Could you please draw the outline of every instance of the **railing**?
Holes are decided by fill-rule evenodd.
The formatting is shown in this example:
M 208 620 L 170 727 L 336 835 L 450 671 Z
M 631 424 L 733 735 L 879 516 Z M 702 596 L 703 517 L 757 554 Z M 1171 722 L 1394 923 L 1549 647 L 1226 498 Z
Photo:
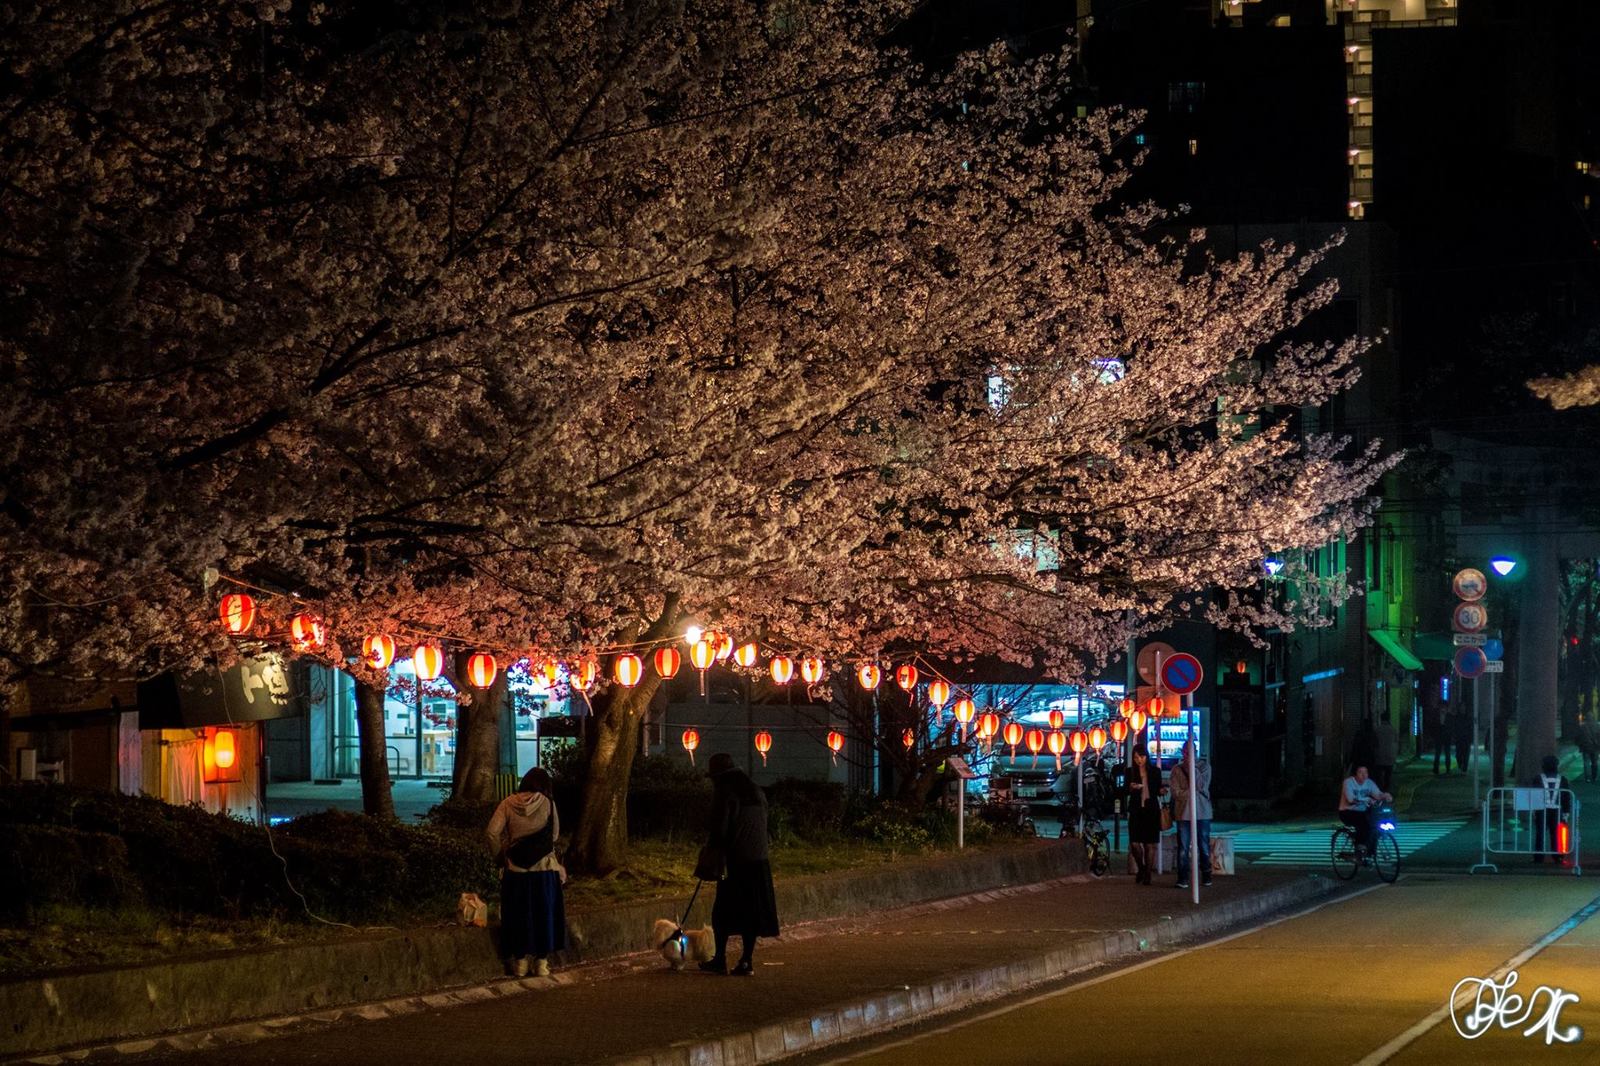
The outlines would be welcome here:
M 1561 789 L 1552 794 L 1544 788 L 1506 787 L 1490 788 L 1482 804 L 1482 842 L 1480 862 L 1470 868 L 1473 873 L 1483 870 L 1498 872 L 1498 867 L 1488 861 L 1489 854 L 1547 856 L 1558 861 L 1570 859 L 1574 876 L 1581 876 L 1580 801 L 1571 789 Z

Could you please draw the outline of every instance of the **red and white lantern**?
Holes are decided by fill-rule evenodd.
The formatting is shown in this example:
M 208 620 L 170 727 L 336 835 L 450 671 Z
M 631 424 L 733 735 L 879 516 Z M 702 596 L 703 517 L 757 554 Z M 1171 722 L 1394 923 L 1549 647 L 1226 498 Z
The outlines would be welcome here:
M 700 742 L 700 737 L 696 729 L 690 728 L 686 728 L 682 735 L 682 744 L 689 756 L 693 766 L 694 763 L 694 754 Z
M 675 676 L 681 667 L 681 655 L 675 647 L 666 646 L 659 649 L 654 653 L 653 660 L 654 667 L 659 676 L 664 680 L 669 680 Z
M 615 659 L 613 665 L 613 676 L 616 683 L 624 687 L 631 688 L 638 684 L 642 676 L 642 661 L 639 656 L 633 653 L 624 653 Z
M 376 670 L 386 669 L 394 662 L 395 644 L 393 638 L 385 634 L 379 634 L 364 637 L 362 648 L 362 661 L 368 666 Z
M 857 675 L 860 686 L 867 691 L 872 691 L 876 689 L 881 679 L 881 671 L 875 663 L 866 663 L 859 666 Z
M 443 667 L 443 651 L 437 644 L 425 643 L 415 647 L 412 659 L 414 674 L 419 682 L 425 682 L 435 680 L 441 675 Z
M 324 647 L 326 638 L 325 628 L 321 620 L 308 614 L 295 614 L 290 623 L 290 636 L 294 648 L 299 651 L 319 651 Z
M 772 747 L 773 739 L 770 733 L 763 731 L 757 733 L 754 738 L 754 745 L 762 758 L 763 766 L 767 764 L 767 756 Z
M 498 665 L 494 656 L 484 652 L 478 652 L 469 657 L 467 667 L 468 678 L 473 686 L 482 689 L 487 689 L 493 684 L 498 672 Z
M 253 625 L 256 612 L 256 606 L 253 597 L 247 594 L 237 593 L 223 596 L 219 602 L 219 617 L 225 630 L 232 635 L 239 635 L 249 632 Z
M 781 685 L 787 684 L 792 678 L 794 674 L 794 661 L 787 656 L 779 655 L 773 657 L 769 664 L 769 672 L 774 683 Z
M 897 685 L 907 692 L 913 691 L 917 685 L 919 675 L 915 666 L 908 663 L 899 665 L 895 672 L 895 678 Z
M 801 663 L 801 672 L 802 680 L 808 685 L 815 685 L 823 679 L 826 673 L 825 663 L 821 658 L 813 657 L 805 657 Z

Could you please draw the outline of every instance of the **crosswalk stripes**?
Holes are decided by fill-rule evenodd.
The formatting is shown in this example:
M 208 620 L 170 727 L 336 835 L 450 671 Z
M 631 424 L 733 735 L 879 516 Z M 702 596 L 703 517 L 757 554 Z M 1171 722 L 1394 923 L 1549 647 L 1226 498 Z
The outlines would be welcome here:
M 1284 866 L 1325 865 L 1330 862 L 1330 843 L 1332 823 L 1322 825 L 1289 829 L 1245 829 L 1232 834 L 1235 856 L 1248 859 L 1253 866 Z M 1467 822 L 1460 820 L 1400 822 L 1394 832 L 1403 859 L 1462 827 Z

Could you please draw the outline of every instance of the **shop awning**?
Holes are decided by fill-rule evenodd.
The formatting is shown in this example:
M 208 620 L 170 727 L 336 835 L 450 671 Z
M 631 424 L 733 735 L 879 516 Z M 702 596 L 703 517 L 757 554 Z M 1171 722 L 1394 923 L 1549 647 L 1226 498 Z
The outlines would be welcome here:
M 1368 630 L 1369 635 L 1405 670 L 1423 670 L 1423 663 L 1393 632 L 1381 629 Z
M 1451 634 L 1442 632 L 1418 632 L 1412 642 L 1412 649 L 1419 658 L 1430 661 L 1451 661 L 1456 653 Z

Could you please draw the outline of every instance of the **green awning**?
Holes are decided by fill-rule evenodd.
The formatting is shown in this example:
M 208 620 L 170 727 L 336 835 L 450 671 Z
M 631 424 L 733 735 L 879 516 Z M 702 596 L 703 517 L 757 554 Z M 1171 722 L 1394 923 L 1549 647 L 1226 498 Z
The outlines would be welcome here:
M 1406 670 L 1423 670 L 1423 663 L 1393 632 L 1381 629 L 1368 630 L 1369 635 L 1394 658 L 1397 663 Z
M 1413 639 L 1411 646 L 1416 655 L 1424 660 L 1449 662 L 1454 658 L 1455 650 L 1451 634 L 1442 632 L 1418 632 Z

